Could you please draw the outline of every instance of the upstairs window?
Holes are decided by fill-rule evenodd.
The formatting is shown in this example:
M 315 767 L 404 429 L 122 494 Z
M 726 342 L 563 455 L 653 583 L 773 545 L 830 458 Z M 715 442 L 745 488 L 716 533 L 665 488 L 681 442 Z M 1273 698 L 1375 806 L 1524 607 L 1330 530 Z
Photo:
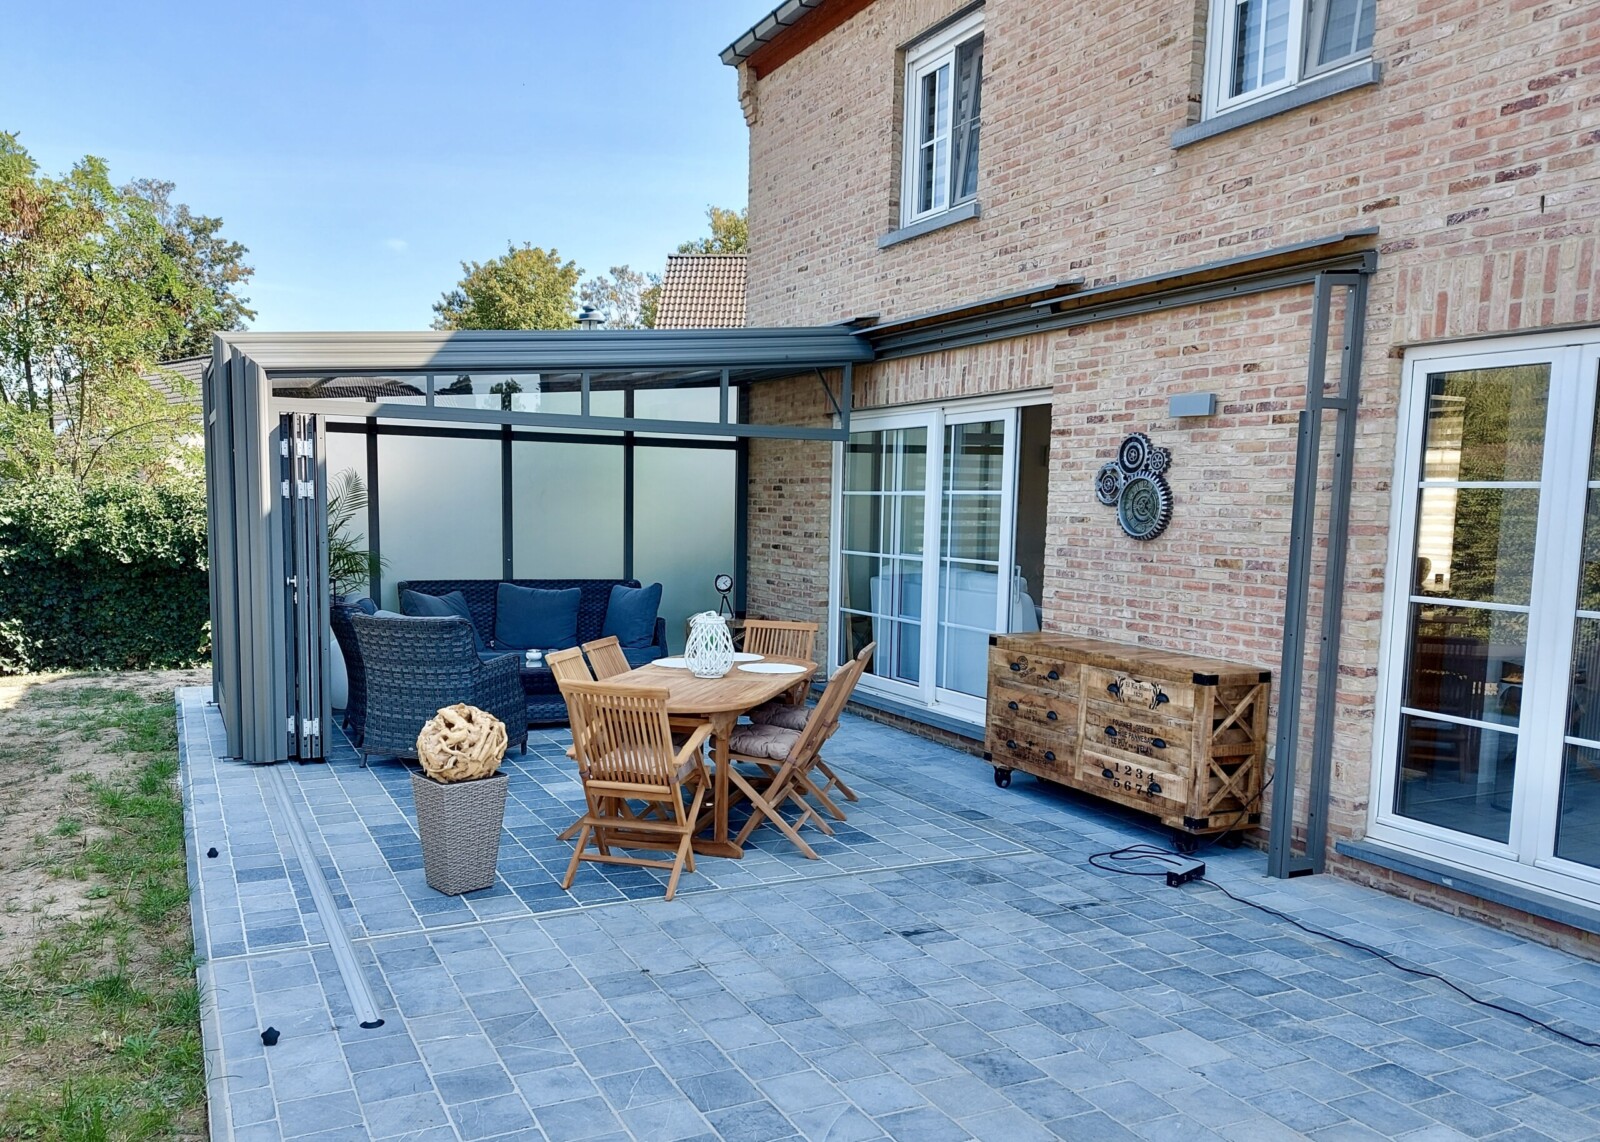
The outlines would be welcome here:
M 902 208 L 902 225 L 928 219 L 976 198 L 980 130 L 983 39 L 980 12 L 934 33 L 906 51 L 906 74 Z
M 1375 19 L 1375 0 L 1213 0 L 1209 25 L 1207 112 L 1208 116 L 1281 92 L 1314 77 L 1369 58 Z

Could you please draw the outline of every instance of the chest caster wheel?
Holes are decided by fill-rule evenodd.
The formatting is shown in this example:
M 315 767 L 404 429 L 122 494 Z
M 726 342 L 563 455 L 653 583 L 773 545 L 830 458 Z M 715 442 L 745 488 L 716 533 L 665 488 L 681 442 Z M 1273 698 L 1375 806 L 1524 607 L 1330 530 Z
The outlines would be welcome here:
M 993 774 L 995 784 L 1001 788 L 1009 788 L 1012 782 L 1013 769 L 1001 767 L 995 767 Z

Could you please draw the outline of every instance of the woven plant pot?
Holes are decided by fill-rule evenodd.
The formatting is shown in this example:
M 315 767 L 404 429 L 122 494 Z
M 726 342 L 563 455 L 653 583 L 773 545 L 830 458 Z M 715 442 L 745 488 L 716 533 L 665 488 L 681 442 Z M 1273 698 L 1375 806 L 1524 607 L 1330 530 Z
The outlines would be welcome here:
M 507 796 L 507 775 L 503 773 L 470 781 L 442 783 L 415 771 L 411 775 L 419 833 L 421 837 L 426 881 L 432 889 L 447 895 L 457 895 L 491 887 L 495 880 L 497 856 Z

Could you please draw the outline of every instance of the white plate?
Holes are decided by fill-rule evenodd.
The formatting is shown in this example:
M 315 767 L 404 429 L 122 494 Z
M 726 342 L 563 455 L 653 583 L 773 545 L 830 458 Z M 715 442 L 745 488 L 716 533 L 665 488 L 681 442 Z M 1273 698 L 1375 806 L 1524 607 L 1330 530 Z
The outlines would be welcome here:
M 687 660 L 682 657 L 665 657 L 653 661 L 652 665 L 675 669 L 687 669 L 688 665 Z
M 747 672 L 761 674 L 796 674 L 805 672 L 806 668 L 799 665 L 775 662 L 763 662 L 752 664 L 740 665 L 738 669 Z
M 756 662 L 762 660 L 764 656 L 757 654 L 746 652 L 735 652 L 732 659 L 734 663 Z

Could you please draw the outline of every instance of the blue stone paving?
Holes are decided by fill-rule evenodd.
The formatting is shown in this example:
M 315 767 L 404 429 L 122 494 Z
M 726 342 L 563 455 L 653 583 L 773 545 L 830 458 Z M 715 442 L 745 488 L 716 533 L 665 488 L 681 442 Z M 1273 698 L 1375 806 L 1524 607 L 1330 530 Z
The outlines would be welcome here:
M 363 769 L 342 740 L 327 765 L 280 767 L 318 867 L 301 868 L 266 772 L 225 760 L 222 726 L 203 689 L 177 695 L 212 1132 L 217 1139 L 885 1139 L 1409 1139 L 1600 1139 L 1600 1054 L 1233 900 L 1203 882 L 1178 889 L 1089 867 L 1091 853 L 1165 838 L 1141 819 L 1019 775 L 1011 790 L 994 788 L 987 765 L 961 752 L 849 716 L 826 753 L 862 796 L 836 837 L 809 836 L 822 859 L 807 862 L 772 828 L 757 830 L 743 861 L 702 858 L 669 904 L 655 871 L 585 866 L 570 895 L 558 883 L 571 848 L 554 838 L 577 814 L 582 798 L 559 733 L 534 733 L 527 755 L 508 758 L 510 795 L 496 887 L 456 899 L 431 892 L 423 880 L 406 768 L 396 761 Z M 1480 995 L 1594 1039 L 1600 1030 L 1600 965 L 1331 877 L 1267 880 L 1260 853 L 1209 848 L 1207 877 L 1241 896 L 1442 974 Z M 362 1030 L 329 941 L 343 935 L 378 1002 L 384 1025 Z M 338 915 L 319 914 L 307 875 L 327 881 Z M 282 1033 L 270 1049 L 259 1035 L 268 1024 Z

